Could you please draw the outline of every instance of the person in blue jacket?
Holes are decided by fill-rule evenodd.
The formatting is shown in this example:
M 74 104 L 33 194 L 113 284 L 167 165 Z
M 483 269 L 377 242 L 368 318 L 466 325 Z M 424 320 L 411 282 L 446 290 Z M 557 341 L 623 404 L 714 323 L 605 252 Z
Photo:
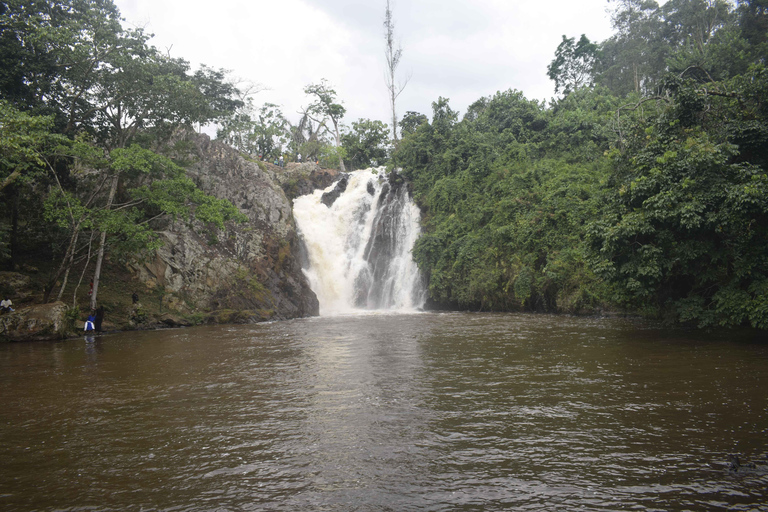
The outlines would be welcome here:
M 93 332 L 95 328 L 94 323 L 95 318 L 93 314 L 90 314 L 84 324 L 84 331 L 87 332 Z

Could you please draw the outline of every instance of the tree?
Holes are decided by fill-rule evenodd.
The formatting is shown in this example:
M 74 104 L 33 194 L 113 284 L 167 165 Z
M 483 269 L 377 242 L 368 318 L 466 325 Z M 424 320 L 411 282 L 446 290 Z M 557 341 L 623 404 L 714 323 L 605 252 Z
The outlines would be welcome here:
M 567 38 L 563 35 L 563 39 L 556 51 L 555 58 L 548 66 L 548 75 L 555 83 L 555 93 L 561 90 L 565 95 L 583 86 L 590 85 L 593 79 L 593 69 L 596 58 L 597 47 L 583 33 L 577 43 L 574 38 Z
M 395 44 L 394 30 L 395 28 L 389 0 L 387 0 L 384 19 L 385 39 L 386 79 L 386 84 L 388 91 L 391 110 L 392 130 L 392 139 L 395 145 L 398 143 L 397 128 L 396 100 L 402 92 L 407 84 L 408 79 L 400 83 L 396 83 L 396 71 L 402 56 L 402 49 L 399 44 Z
M 616 9 L 612 12 L 611 21 L 616 34 L 600 44 L 596 66 L 599 82 L 609 88 L 616 94 L 622 96 L 632 92 L 639 93 L 651 91 L 664 71 L 664 61 L 667 49 L 666 44 L 660 38 L 661 27 L 659 17 L 659 7 L 655 0 L 611 0 L 617 3 Z
M 290 140 L 290 148 L 293 153 L 304 155 L 309 160 L 318 159 L 322 150 L 323 146 L 327 144 L 322 140 L 328 129 L 323 123 L 313 121 L 312 117 L 305 111 L 296 125 L 289 124 Z
M 95 306 L 107 234 L 115 233 L 114 220 L 119 212 L 136 212 L 128 196 L 142 183 L 131 181 L 132 172 L 143 167 L 140 161 L 152 158 L 146 155 L 140 158 L 137 150 L 126 152 L 135 142 L 139 133 L 154 133 L 156 145 L 176 127 L 196 123 L 204 124 L 230 115 L 239 104 L 236 87 L 225 81 L 225 72 L 204 67 L 194 74 L 189 74 L 189 64 L 184 60 L 171 58 L 148 44 L 149 36 L 141 30 L 123 29 L 119 12 L 111 0 L 36 0 L 29 2 L 11 0 L 0 4 L 1 48 L 9 53 L 7 73 L 0 73 L 0 87 L 23 109 L 51 112 L 56 120 L 55 126 L 70 138 L 78 140 L 71 149 L 97 145 L 91 154 L 103 154 L 98 158 L 78 159 L 90 170 L 80 176 L 70 174 L 67 159 L 77 158 L 64 150 L 55 163 L 45 158 L 49 178 L 58 180 L 57 193 L 69 207 L 58 212 L 81 210 L 99 211 L 99 215 L 76 215 L 72 218 L 93 218 L 89 222 L 100 231 L 92 298 Z M 66 195 L 82 176 L 96 177 L 96 191 L 84 207 Z M 71 231 L 61 268 L 68 268 L 78 247 L 78 233 L 88 223 L 73 221 L 69 223 Z M 126 164 L 126 154 L 138 158 L 133 164 Z
M 601 276 L 613 285 L 624 304 L 658 314 L 664 313 L 671 320 L 693 322 L 701 327 L 750 325 L 762 329 L 768 328 L 768 266 L 764 255 L 768 252 L 768 158 L 765 102 L 768 97 L 768 73 L 762 64 L 753 67 L 748 75 L 735 77 L 727 81 L 701 83 L 688 77 L 667 82 L 668 103 L 664 103 L 659 115 L 646 121 L 638 119 L 625 139 L 624 151 L 614 152 L 615 170 L 608 192 L 608 210 L 603 218 L 593 221 L 590 234 L 595 257 L 594 266 Z
M 444 97 L 433 103 L 432 124 L 426 124 L 417 113 L 410 118 L 416 128 L 402 139 L 394 154 L 405 175 L 411 179 L 414 197 L 424 213 L 422 237 L 415 243 L 413 254 L 427 280 L 431 300 L 445 306 L 489 310 L 523 309 L 549 311 L 576 311 L 596 304 L 597 279 L 588 267 L 582 243 L 585 221 L 594 213 L 595 193 L 605 165 L 597 158 L 606 147 L 581 147 L 592 131 L 587 120 L 599 106 L 583 97 L 595 94 L 595 89 L 582 88 L 559 102 L 561 116 L 579 117 L 555 124 L 543 104 L 525 98 L 521 92 L 511 89 L 472 103 L 461 122 Z M 569 162 L 574 150 L 594 152 L 590 162 Z M 546 154 L 541 151 L 547 135 L 560 141 Z M 611 109 L 603 105 L 600 112 L 610 119 Z M 587 133 L 573 137 L 574 127 Z
M 743 37 L 756 49 L 764 49 L 768 40 L 768 0 L 740 0 L 738 3 L 739 23 Z
M 379 120 L 360 119 L 351 123 L 353 128 L 342 135 L 342 142 L 348 162 L 352 169 L 360 169 L 369 167 L 373 165 L 383 165 L 387 157 L 387 150 L 386 145 L 388 137 L 388 126 Z
M 91 124 L 98 138 L 108 150 L 126 148 L 141 128 L 168 131 L 174 126 L 196 123 L 202 124 L 223 116 L 237 105 L 236 101 L 223 101 L 234 91 L 227 87 L 211 87 L 217 76 L 204 72 L 193 78 L 187 75 L 188 64 L 180 59 L 171 59 L 161 55 L 155 49 L 137 44 L 143 39 L 139 36 L 125 53 L 117 51 L 110 55 L 105 73 L 99 73 L 100 77 L 93 92 L 93 100 L 90 110 L 94 112 L 94 118 Z M 91 296 L 91 307 L 95 308 L 108 230 L 103 230 L 101 234 L 93 280 L 93 292 Z M 105 209 L 111 209 L 123 169 L 118 165 L 103 170 L 112 176 Z M 72 115 L 69 123 L 79 117 Z
M 0 99 L 0 192 L 20 180 L 34 180 L 34 175 L 46 172 L 45 163 L 42 156 L 53 147 L 61 143 L 63 138 L 52 133 L 53 121 L 52 116 L 36 116 L 21 112 L 6 101 Z
M 45 158 L 59 145 L 67 141 L 63 136 L 52 133 L 54 122 L 53 116 L 37 116 L 22 112 L 4 100 L 0 100 L 0 195 L 6 215 L 10 216 L 11 222 L 10 230 L 3 228 L 1 233 L 0 246 L 3 258 L 10 257 L 11 266 L 15 267 L 18 262 L 19 244 L 19 219 L 23 196 L 31 194 L 36 184 L 45 183 L 46 167 Z
M 257 153 L 263 155 L 264 157 L 277 158 L 283 153 L 285 147 L 289 141 L 288 123 L 278 105 L 266 103 L 259 110 L 256 121 L 253 128 L 253 135 Z
M 49 51 L 57 40 L 63 39 L 63 33 L 72 21 L 73 14 L 69 8 L 71 0 L 63 0 L 56 2 L 49 0 L 5 0 L 0 5 L 0 96 L 21 110 L 28 110 L 38 114 L 56 114 L 55 109 L 48 106 L 44 100 L 61 86 L 57 78 L 62 72 L 61 66 L 56 62 L 55 55 Z
M 217 138 L 237 149 L 246 153 L 258 155 L 270 160 L 278 158 L 291 139 L 289 124 L 278 105 L 266 103 L 256 111 L 249 97 L 245 107 L 239 109 L 234 115 L 222 122 L 217 131 Z
M 418 127 L 424 124 L 428 124 L 428 119 L 426 115 L 411 111 L 407 111 L 403 117 L 399 124 L 402 135 L 405 136 L 414 133 Z
M 336 99 L 336 91 L 330 87 L 326 80 L 323 78 L 319 84 L 311 84 L 304 88 L 305 94 L 316 97 L 316 100 L 306 108 L 305 114 L 319 124 L 324 125 L 329 119 L 333 126 L 333 132 L 335 139 L 336 147 L 341 148 L 341 142 L 340 123 L 346 111 L 345 107 L 339 103 L 335 103 Z M 340 170 L 345 171 L 343 157 L 339 157 Z
M 700 54 L 704 54 L 706 45 L 717 31 L 730 22 L 731 14 L 731 8 L 726 0 L 670 0 L 660 7 L 660 15 L 664 21 L 661 36 L 672 48 L 690 47 Z
M 105 248 L 108 234 L 112 245 L 123 255 L 157 248 L 157 237 L 152 223 L 163 217 L 188 219 L 193 215 L 199 220 L 212 223 L 221 229 L 224 222 L 231 219 L 241 220 L 242 216 L 231 203 L 211 197 L 204 193 L 185 175 L 184 170 L 166 157 L 135 144 L 122 148 L 117 148 L 108 153 L 83 140 L 78 140 L 59 148 L 59 152 L 46 162 L 57 184 L 44 203 L 46 219 L 63 230 L 67 237 L 65 253 L 60 265 L 49 281 L 45 291 L 45 301 L 49 297 L 57 280 L 63 275 L 64 279 L 59 294 L 60 299 L 65 286 L 69 271 L 81 251 L 86 251 L 88 260 L 92 257 L 94 236 L 98 234 L 100 241 L 99 249 Z M 73 193 L 65 188 L 55 171 L 57 157 L 71 161 L 71 174 L 89 191 L 85 195 Z M 112 189 L 115 175 L 120 175 L 125 193 L 119 193 Z M 92 296 L 96 294 L 100 267 L 96 266 Z M 108 186 L 112 202 L 105 202 L 100 197 Z M 78 242 L 85 231 L 87 241 L 84 245 Z M 91 307 L 96 304 L 92 297 Z

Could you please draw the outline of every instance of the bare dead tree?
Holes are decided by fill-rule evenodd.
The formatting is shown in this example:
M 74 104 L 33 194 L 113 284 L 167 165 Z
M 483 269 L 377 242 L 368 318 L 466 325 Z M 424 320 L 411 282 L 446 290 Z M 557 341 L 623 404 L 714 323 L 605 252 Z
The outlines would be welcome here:
M 386 42 L 385 55 L 387 66 L 386 75 L 385 79 L 389 97 L 392 119 L 392 127 L 393 143 L 398 143 L 397 128 L 396 100 L 410 80 L 410 76 L 403 81 L 398 83 L 396 81 L 396 71 L 402 56 L 402 48 L 399 44 L 395 42 L 394 29 L 394 24 L 390 2 L 390 0 L 387 0 L 383 25 L 385 30 L 385 40 Z

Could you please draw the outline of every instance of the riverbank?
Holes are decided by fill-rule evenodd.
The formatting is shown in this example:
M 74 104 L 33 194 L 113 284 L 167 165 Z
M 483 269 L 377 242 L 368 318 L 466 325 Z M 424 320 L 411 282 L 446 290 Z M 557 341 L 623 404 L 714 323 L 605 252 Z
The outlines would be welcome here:
M 166 219 L 154 228 L 163 246 L 152 254 L 107 253 L 98 289 L 98 304 L 105 309 L 104 331 L 143 330 L 209 324 L 249 323 L 317 315 L 317 300 L 301 272 L 300 249 L 291 210 L 291 202 L 295 197 L 329 185 L 338 179 L 338 170 L 323 169 L 314 163 L 296 164 L 280 167 L 255 160 L 201 134 L 178 132 L 177 137 L 187 152 L 179 157 L 189 162 L 188 175 L 208 193 L 234 203 L 248 220 L 241 223 L 229 223 L 219 231 L 194 220 Z M 62 276 L 53 285 L 49 300 L 45 301 L 45 291 L 58 267 L 61 257 L 55 247 L 30 238 L 20 245 L 14 271 L 0 272 L 0 297 L 13 300 L 15 312 L 0 315 L 0 340 L 13 341 L 44 339 L 62 339 L 79 333 L 89 313 L 90 285 L 94 261 L 86 259 L 72 266 L 66 279 Z M 136 305 L 133 300 L 134 293 L 140 298 Z M 45 302 L 58 305 L 51 309 Z

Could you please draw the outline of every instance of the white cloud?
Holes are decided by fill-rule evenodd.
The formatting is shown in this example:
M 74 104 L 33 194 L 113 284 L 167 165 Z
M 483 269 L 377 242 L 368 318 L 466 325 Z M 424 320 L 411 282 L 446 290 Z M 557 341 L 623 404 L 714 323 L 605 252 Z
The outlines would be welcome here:
M 325 78 L 333 85 L 347 109 L 346 123 L 361 117 L 384 120 L 389 119 L 385 75 L 383 27 L 384 1 L 314 0 L 222 0 L 202 3 L 195 0 L 114 0 L 126 20 L 156 34 L 151 43 L 161 49 L 170 48 L 171 55 L 189 60 L 195 67 L 201 63 L 231 70 L 233 76 L 260 83 L 271 89 L 258 94 L 256 101 L 278 103 L 292 120 L 298 117 L 295 113 L 310 100 L 302 93 L 305 86 Z M 563 34 L 574 37 L 584 33 L 593 40 L 602 40 L 611 35 L 605 0 L 557 1 L 477 0 L 470 2 L 451 0 L 392 1 L 397 35 L 404 49 L 398 76 L 411 79 L 398 101 L 399 115 L 410 109 L 430 115 L 432 102 L 440 96 L 450 98 L 453 109 L 463 111 L 475 100 L 511 88 L 522 90 L 528 98 L 549 99 L 554 91 L 545 71 Z

